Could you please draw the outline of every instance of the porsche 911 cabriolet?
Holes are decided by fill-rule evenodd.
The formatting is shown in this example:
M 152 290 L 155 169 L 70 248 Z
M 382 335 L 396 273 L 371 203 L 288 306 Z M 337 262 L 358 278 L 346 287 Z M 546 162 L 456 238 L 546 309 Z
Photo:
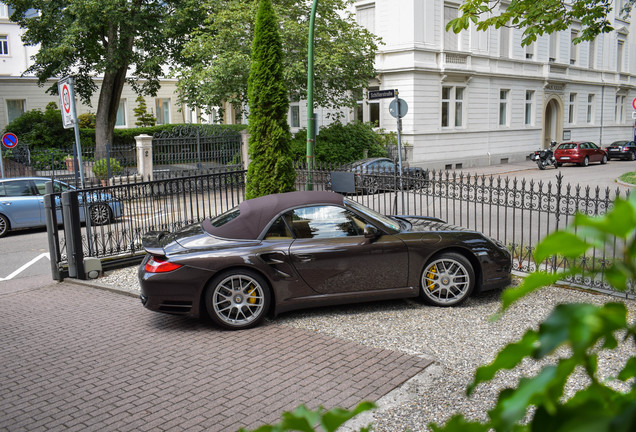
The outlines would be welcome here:
M 411 216 L 385 216 L 339 194 L 325 191 L 305 191 L 264 196 L 246 201 L 218 216 L 183 228 L 175 232 L 148 232 L 143 239 L 143 247 L 147 253 L 139 269 L 142 303 L 148 309 L 165 313 L 206 317 L 225 329 L 244 329 L 258 325 L 267 314 L 274 315 L 300 308 L 379 300 L 418 297 L 435 306 L 453 306 L 464 302 L 471 294 L 507 286 L 511 277 L 511 256 L 504 245 L 478 232 L 450 225 L 436 218 Z

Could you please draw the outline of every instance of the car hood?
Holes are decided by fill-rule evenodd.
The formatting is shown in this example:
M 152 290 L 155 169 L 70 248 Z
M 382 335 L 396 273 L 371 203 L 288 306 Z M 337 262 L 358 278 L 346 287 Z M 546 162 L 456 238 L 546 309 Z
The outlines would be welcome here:
M 436 218 L 412 216 L 397 216 L 400 218 L 405 220 L 411 224 L 411 227 L 406 230 L 408 232 L 438 232 L 459 231 L 476 232 L 476 231 L 453 225 Z

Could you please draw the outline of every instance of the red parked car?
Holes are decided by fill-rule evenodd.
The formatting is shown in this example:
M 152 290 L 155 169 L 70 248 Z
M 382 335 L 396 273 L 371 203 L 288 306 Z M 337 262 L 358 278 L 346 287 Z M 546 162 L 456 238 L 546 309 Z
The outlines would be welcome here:
M 588 166 L 590 162 L 599 162 L 604 165 L 608 160 L 608 155 L 606 151 L 594 143 L 592 142 L 564 142 L 559 145 L 554 152 L 558 167 L 565 163 L 575 163 L 584 166 Z

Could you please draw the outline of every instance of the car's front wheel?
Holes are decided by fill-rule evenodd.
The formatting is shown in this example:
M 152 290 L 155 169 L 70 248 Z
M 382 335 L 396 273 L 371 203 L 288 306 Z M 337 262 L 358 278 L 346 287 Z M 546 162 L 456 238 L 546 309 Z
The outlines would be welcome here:
M 636 159 L 636 151 L 631 151 L 629 154 L 629 160 L 631 161 L 635 161 Z
M 107 204 L 99 203 L 90 206 L 89 211 L 91 222 L 95 225 L 102 225 L 106 224 L 111 221 L 112 217 L 112 213 L 110 208 Z
M 603 155 L 601 162 L 601 164 L 606 164 L 608 161 L 608 157 L 605 155 Z
M 249 270 L 233 270 L 218 275 L 209 285 L 205 294 L 205 305 L 210 319 L 216 324 L 226 329 L 234 330 L 251 328 L 259 324 L 264 318 L 269 306 L 271 297 L 268 284 L 261 275 Z
M 422 273 L 421 280 L 421 289 L 420 296 L 427 302 L 436 306 L 452 306 L 457 305 L 465 301 L 474 289 L 475 281 L 475 275 L 474 270 L 470 262 L 462 255 L 452 252 L 438 255 L 432 258 L 426 265 Z
M 10 224 L 8 219 L 3 215 L 0 214 L 0 237 L 2 237 L 7 234 L 10 228 Z

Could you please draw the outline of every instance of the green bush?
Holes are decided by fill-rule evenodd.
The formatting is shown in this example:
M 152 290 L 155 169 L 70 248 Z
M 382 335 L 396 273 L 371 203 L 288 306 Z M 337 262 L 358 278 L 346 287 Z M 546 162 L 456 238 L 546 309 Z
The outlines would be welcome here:
M 93 166 L 92 170 L 96 177 L 101 180 L 104 180 L 108 178 L 108 162 L 106 158 L 96 161 Z M 111 157 L 110 162 L 111 176 L 122 174 L 123 169 L 119 162 L 115 159 Z
M 85 128 L 87 128 L 94 129 L 96 124 L 96 114 L 92 113 L 88 112 L 90 113 L 85 113 L 78 115 L 78 125 L 80 129 Z
M 342 125 L 339 121 L 328 126 L 320 128 L 320 132 L 317 137 L 314 152 L 316 162 L 343 164 L 352 162 L 365 157 L 365 150 L 368 157 L 386 157 L 387 153 L 383 143 L 388 139 L 383 135 L 374 131 L 372 124 L 359 122 Z M 306 156 L 307 134 L 306 130 L 302 130 L 295 134 L 292 143 L 293 156 L 295 161 L 304 161 Z
M 47 106 L 44 111 L 37 109 L 28 111 L 8 124 L 4 131 L 15 133 L 21 143 L 28 144 L 29 148 L 67 148 L 74 143 L 74 133 L 72 129 L 64 129 L 60 110 L 54 102 L 50 102 Z

